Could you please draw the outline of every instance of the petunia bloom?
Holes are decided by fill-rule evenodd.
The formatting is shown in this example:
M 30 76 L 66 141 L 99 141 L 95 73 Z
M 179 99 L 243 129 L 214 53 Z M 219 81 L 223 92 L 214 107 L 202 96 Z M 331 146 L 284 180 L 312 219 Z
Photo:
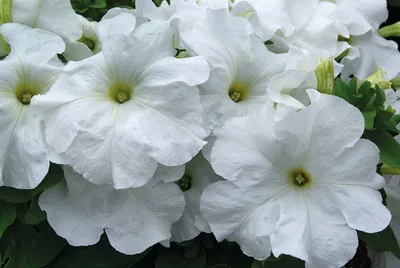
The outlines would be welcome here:
M 219 176 L 215 174 L 210 165 L 204 158 L 200 152 L 198 155 L 193 158 L 190 162 L 186 164 L 185 169 L 180 179 L 176 182 L 184 194 L 186 203 L 185 209 L 181 218 L 173 225 L 171 230 L 172 234 L 172 241 L 180 242 L 190 240 L 196 237 L 202 232 L 210 233 L 212 231 L 204 218 L 200 210 L 200 199 L 203 192 L 206 187 L 215 182 L 222 180 Z
M 55 34 L 39 29 L 33 29 L 23 25 L 11 23 L 0 25 L 0 31 L 11 48 L 11 52 L 4 60 L 0 61 L 0 160 L 0 186 L 8 186 L 21 189 L 31 189 L 36 187 L 43 179 L 47 173 L 49 166 L 49 157 L 40 124 L 41 115 L 33 111 L 32 106 L 38 94 L 46 94 L 51 86 L 58 77 L 61 70 L 54 60 L 57 53 L 63 53 L 65 46 L 63 40 Z
M 376 173 L 376 166 L 379 161 L 379 149 L 371 142 L 360 138 L 364 130 L 364 120 L 360 111 L 343 100 L 334 96 L 321 94 L 318 100 L 299 112 L 290 115 L 279 121 L 274 121 L 269 113 L 252 114 L 248 117 L 229 120 L 216 134 L 217 138 L 211 154 L 211 164 L 216 173 L 229 181 L 218 182 L 206 188 L 201 198 L 201 209 L 218 241 L 225 239 L 237 241 L 244 253 L 259 260 L 264 260 L 272 253 L 276 256 L 283 254 L 291 255 L 306 261 L 306 267 L 319 267 L 336 268 L 345 265 L 354 255 L 358 245 L 357 230 L 371 233 L 381 231 L 389 224 L 391 217 L 390 213 L 382 203 L 382 198 L 378 190 L 385 185 L 384 178 Z
M 102 41 L 102 51 L 91 57 L 78 62 L 69 62 L 58 80 L 47 95 L 38 97 L 36 108 L 45 112 L 46 140 L 56 153 L 62 154 L 65 161 L 92 183 L 99 184 L 111 184 L 117 189 L 143 186 L 152 178 L 159 164 L 166 166 L 178 166 L 187 162 L 196 155 L 205 143 L 203 139 L 206 135 L 202 126 L 201 109 L 198 90 L 196 86 L 206 81 L 209 74 L 208 63 L 201 57 L 175 59 L 176 52 L 172 44 L 172 31 L 170 26 L 161 22 L 149 22 L 140 26 L 131 34 L 114 34 Z

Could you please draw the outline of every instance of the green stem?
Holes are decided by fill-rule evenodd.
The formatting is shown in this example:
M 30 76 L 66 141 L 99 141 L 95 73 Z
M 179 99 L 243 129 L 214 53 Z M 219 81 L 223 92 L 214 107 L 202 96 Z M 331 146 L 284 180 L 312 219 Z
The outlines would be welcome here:
M 400 168 L 393 168 L 385 164 L 383 164 L 381 168 L 381 170 L 380 168 L 382 174 L 393 175 L 400 175 Z
M 394 87 L 400 87 L 400 76 L 399 76 L 397 77 L 396 77 L 391 81 L 392 85 L 392 87 L 396 88 Z
M 383 27 L 378 31 L 380 35 L 384 38 L 391 37 L 400 37 L 400 22 L 397 22 L 397 23 Z

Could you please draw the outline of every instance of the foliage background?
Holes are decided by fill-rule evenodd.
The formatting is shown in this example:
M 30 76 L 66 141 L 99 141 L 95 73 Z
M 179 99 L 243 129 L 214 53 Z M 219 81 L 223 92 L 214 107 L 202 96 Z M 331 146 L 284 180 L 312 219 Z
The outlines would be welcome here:
M 63 179 L 63 173 L 60 167 L 52 164 L 48 174 L 43 182 L 35 190 L 17 190 L 6 187 L 0 187 L 0 268 L 152 268 L 260 268 L 264 267 L 271 268 L 291 268 L 304 267 L 304 262 L 288 256 L 283 256 L 277 259 L 272 257 L 263 262 L 258 262 L 244 255 L 236 244 L 227 242 L 217 243 L 212 235 L 203 234 L 191 241 L 178 244 L 172 244 L 170 249 L 157 245 L 138 255 L 130 256 L 119 253 L 111 247 L 105 235 L 97 245 L 86 247 L 75 247 L 69 246 L 66 240 L 57 236 L 47 222 L 45 212 L 41 211 L 37 203 L 38 197 L 43 190 L 51 187 Z M 391 251 L 400 258 L 400 249 L 390 228 L 386 228 L 383 232 L 376 234 L 359 233 L 360 243 L 356 256 L 345 266 L 349 268 L 365 268 L 370 266 L 370 262 L 365 245 L 367 243 L 377 251 Z M 109 9 L 117 6 L 122 7 L 132 8 L 132 0 L 70 0 L 76 12 L 92 20 L 99 20 Z M 390 8 L 390 17 L 387 24 L 391 24 L 400 20 L 400 6 Z M 336 84 L 339 89 L 348 86 L 339 83 Z M 353 96 L 342 96 L 350 102 Z M 154 0 L 155 4 L 160 4 L 161 0 Z M 365 89 L 374 92 L 369 85 Z M 399 43 L 400 39 L 395 40 Z

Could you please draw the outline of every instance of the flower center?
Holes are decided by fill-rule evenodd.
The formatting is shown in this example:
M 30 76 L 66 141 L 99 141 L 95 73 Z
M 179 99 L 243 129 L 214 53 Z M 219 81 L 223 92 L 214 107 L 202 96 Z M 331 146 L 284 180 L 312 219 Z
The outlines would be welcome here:
M 244 100 L 247 99 L 248 93 L 248 89 L 245 85 L 241 83 L 236 81 L 237 82 L 233 82 L 230 86 L 228 92 L 229 97 L 235 102 L 239 102 Z
M 293 168 L 289 174 L 289 178 L 291 182 L 292 183 L 296 186 L 301 187 L 303 187 L 310 184 L 311 182 L 311 176 L 304 170 L 300 168 L 295 168 L 294 170 Z
M 132 96 L 132 89 L 130 86 L 119 83 L 112 86 L 108 89 L 108 91 L 110 98 L 117 102 L 117 103 L 122 104 L 130 100 Z
M 94 50 L 96 46 L 96 42 L 91 39 L 88 38 L 84 36 L 83 36 L 76 42 L 80 42 L 84 44 L 92 51 Z
M 192 184 L 191 181 L 192 181 L 191 177 L 190 177 L 186 175 L 184 175 L 180 180 L 176 182 L 177 184 L 180 188 L 182 192 L 186 192 L 187 191 L 191 188 Z
M 34 83 L 32 81 L 30 82 L 25 82 L 18 85 L 15 89 L 15 95 L 20 102 L 24 105 L 30 105 L 32 97 L 40 93 L 40 88 L 36 85 L 38 84 Z
M 32 94 L 30 93 L 22 93 L 19 98 L 19 100 L 20 100 L 22 104 L 27 105 L 29 105 L 31 102 Z

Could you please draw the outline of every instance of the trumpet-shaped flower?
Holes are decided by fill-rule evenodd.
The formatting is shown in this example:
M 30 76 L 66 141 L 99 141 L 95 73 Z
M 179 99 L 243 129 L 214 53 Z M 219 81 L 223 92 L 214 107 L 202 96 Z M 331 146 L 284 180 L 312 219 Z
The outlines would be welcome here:
M 371 233 L 381 231 L 389 224 L 391 217 L 390 213 L 382 203 L 382 198 L 378 190 L 385 185 L 384 178 L 376 173 L 376 166 L 379 161 L 379 149 L 371 142 L 360 138 L 364 130 L 364 120 L 360 111 L 343 100 L 334 96 L 321 94 L 319 99 L 306 108 L 279 121 L 274 121 L 269 113 L 259 113 L 243 118 L 236 118 L 229 121 L 217 132 L 217 139 L 211 153 L 211 164 L 216 173 L 229 181 L 218 182 L 206 188 L 201 198 L 201 210 L 216 237 L 220 241 L 226 238 L 236 241 L 241 247 L 244 253 L 260 260 L 266 259 L 272 251 L 274 255 L 288 254 L 306 261 L 306 267 L 319 267 L 336 268 L 345 265 L 354 255 L 358 245 L 357 230 Z
M 398 50 L 398 45 L 393 41 L 386 40 L 380 36 L 376 30 L 371 30 L 365 34 L 357 36 L 351 36 L 348 40 L 345 39 L 348 50 L 348 53 L 341 62 L 344 66 L 342 73 L 342 77 L 346 78 L 353 75 L 359 79 L 363 80 L 380 68 L 384 71 L 386 79 L 390 80 L 397 76 L 400 72 L 400 53 Z
M 200 198 L 205 188 L 211 184 L 222 179 L 214 173 L 210 165 L 200 153 L 191 160 L 186 166 L 184 172 L 178 181 L 176 182 L 184 194 L 186 203 L 185 209 L 181 218 L 173 225 L 171 230 L 172 236 L 172 241 L 180 242 L 190 240 L 196 237 L 202 232 L 210 233 L 212 231 L 204 218 L 200 210 Z
M 336 7 L 335 11 L 332 14 L 333 18 L 339 23 L 346 27 L 350 35 L 361 35 L 373 29 L 378 29 L 381 24 L 386 21 L 388 17 L 387 2 L 386 0 L 336 0 L 332 1 L 327 1 L 333 3 Z
M 40 120 L 40 114 L 36 114 L 31 107 L 35 101 L 37 95 L 46 93 L 57 78 L 61 70 L 57 67 L 47 63 L 58 54 L 64 52 L 64 44 L 61 38 L 54 34 L 40 29 L 32 29 L 23 25 L 11 23 L 0 25 L 0 31 L 11 48 L 11 52 L 4 60 L 0 61 L 0 147 L 0 186 L 4 185 L 22 189 L 33 189 L 44 179 L 49 167 L 49 158 L 42 134 Z
M 135 254 L 140 253 L 155 244 L 161 242 L 165 245 L 169 245 L 171 225 L 181 217 L 185 204 L 183 194 L 175 183 L 164 183 L 155 178 L 143 187 L 120 190 L 115 190 L 111 185 L 95 185 L 89 182 L 69 167 L 64 167 L 65 181 L 46 191 L 40 196 L 39 205 L 46 212 L 49 223 L 58 235 L 64 238 L 73 246 L 84 246 L 96 244 L 105 231 L 111 244 L 116 250 L 126 254 Z
M 92 56 L 97 53 L 101 50 L 101 43 L 98 38 L 96 31 L 97 22 L 88 20 L 84 17 L 80 15 L 77 15 L 82 25 L 83 32 L 81 37 L 75 41 L 67 40 L 66 43 L 66 51 L 64 55 L 67 60 L 71 60 L 78 61 Z
M 299 109 L 307 106 L 311 103 L 309 97 L 307 93 L 307 89 L 317 89 L 317 81 L 314 72 L 310 72 L 297 70 L 290 70 L 280 74 L 278 74 L 273 77 L 270 82 L 267 89 L 270 98 L 276 103 L 282 103 L 287 106 Z
M 36 108 L 47 112 L 44 118 L 46 129 L 45 135 L 48 143 L 55 151 L 62 154 L 65 161 L 88 180 L 96 184 L 113 184 L 116 189 L 143 186 L 152 178 L 159 164 L 167 166 L 178 166 L 187 162 L 197 154 L 204 144 L 205 131 L 202 127 L 201 108 L 197 86 L 207 80 L 209 73 L 207 62 L 201 57 L 178 59 L 174 57 L 176 52 L 173 46 L 171 27 L 165 23 L 153 22 L 141 25 L 130 35 L 114 35 L 102 42 L 102 51 L 90 58 L 77 62 L 69 62 L 58 80 L 47 95 L 38 97 Z
M 315 55 L 320 57 L 327 58 L 336 54 L 336 42 L 338 34 L 338 30 L 333 20 L 329 16 L 334 10 L 322 8 L 323 4 L 316 0 L 285 0 L 281 1 L 275 0 L 262 1 L 258 0 L 245 0 L 240 2 L 232 8 L 232 13 L 249 19 L 255 29 L 255 33 L 266 45 L 272 51 L 278 53 L 286 53 L 292 48 L 309 50 Z
M 285 66 L 284 58 L 268 51 L 262 42 L 252 35 L 252 28 L 246 19 L 234 17 L 225 10 L 208 10 L 207 18 L 199 22 L 192 30 L 181 33 L 183 42 L 190 53 L 204 56 L 211 66 L 210 77 L 208 81 L 200 86 L 200 99 L 204 108 L 203 112 L 206 128 L 211 129 L 217 129 L 230 118 L 243 116 L 247 115 L 249 106 L 263 106 L 268 100 L 266 89 L 273 75 L 284 71 Z

